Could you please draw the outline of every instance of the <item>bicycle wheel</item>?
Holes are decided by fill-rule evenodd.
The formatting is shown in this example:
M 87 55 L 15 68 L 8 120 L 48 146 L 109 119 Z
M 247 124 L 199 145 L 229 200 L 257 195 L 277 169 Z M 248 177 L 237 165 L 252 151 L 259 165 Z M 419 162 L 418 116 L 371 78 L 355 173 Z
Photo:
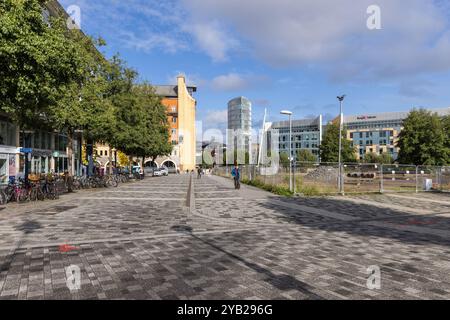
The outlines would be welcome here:
M 44 201 L 46 197 L 44 192 L 43 192 L 42 188 L 39 187 L 37 190 L 37 200 L 42 201 Z
M 4 190 L 0 190 L 0 205 L 5 205 L 7 202 L 7 196 L 5 191 Z
M 5 189 L 6 199 L 7 203 L 12 201 L 15 200 L 14 194 L 15 196 L 14 189 L 14 188 L 10 186 L 9 186 Z
M 37 188 L 34 187 L 30 190 L 29 195 L 29 200 L 32 201 L 37 201 Z
M 30 197 L 28 190 L 24 189 L 21 189 L 17 191 L 16 196 L 16 200 L 18 203 L 22 203 L 28 201 L 29 201 Z
M 110 187 L 116 187 L 118 186 L 118 182 L 113 178 L 109 178 L 107 181 L 107 185 Z

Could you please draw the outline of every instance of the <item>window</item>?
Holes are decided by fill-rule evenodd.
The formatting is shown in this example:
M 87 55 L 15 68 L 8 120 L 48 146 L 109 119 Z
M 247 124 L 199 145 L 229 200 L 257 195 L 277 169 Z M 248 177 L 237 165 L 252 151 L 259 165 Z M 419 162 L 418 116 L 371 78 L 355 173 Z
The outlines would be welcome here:
M 104 152 L 105 156 L 108 156 L 108 151 L 106 149 Z
M 172 123 L 175 123 L 173 124 L 177 123 L 177 117 L 172 117 Z
M 172 136 L 175 136 L 177 132 L 177 130 L 176 129 L 172 129 L 171 132 Z
M 360 139 L 364 138 L 363 137 L 363 133 L 361 131 L 359 134 Z
M 103 156 L 103 150 L 100 150 L 100 156 Z
M 171 106 L 171 111 L 175 113 L 176 112 L 176 108 L 174 105 L 172 108 Z
M 353 132 L 350 133 L 350 138 L 353 139 Z

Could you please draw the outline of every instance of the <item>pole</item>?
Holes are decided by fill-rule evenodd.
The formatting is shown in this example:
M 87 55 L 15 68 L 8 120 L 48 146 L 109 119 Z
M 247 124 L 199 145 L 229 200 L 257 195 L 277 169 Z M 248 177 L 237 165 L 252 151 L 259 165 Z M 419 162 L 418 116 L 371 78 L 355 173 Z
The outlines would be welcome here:
M 383 177 L 383 164 L 380 164 L 380 193 L 384 193 L 384 187 L 383 182 L 384 184 Z
M 263 148 L 262 148 L 263 146 L 265 130 L 265 126 L 266 116 L 267 109 L 265 109 L 263 121 L 262 130 L 262 134 L 260 140 L 259 150 L 258 157 L 257 166 L 259 167 L 261 163 L 262 154 Z
M 343 193 L 342 186 L 343 188 L 342 179 L 342 165 L 341 161 L 342 161 L 341 157 L 342 147 L 342 135 L 343 115 L 342 109 L 343 105 L 343 99 L 339 99 L 340 101 L 340 111 L 339 130 L 339 153 L 338 157 L 339 169 L 339 176 L 338 180 L 339 184 L 339 192 L 342 193 Z
M 290 191 L 293 192 L 294 192 L 293 188 L 292 173 L 292 118 L 290 114 L 289 117 L 290 128 L 289 139 L 289 177 L 290 185 L 289 183 Z

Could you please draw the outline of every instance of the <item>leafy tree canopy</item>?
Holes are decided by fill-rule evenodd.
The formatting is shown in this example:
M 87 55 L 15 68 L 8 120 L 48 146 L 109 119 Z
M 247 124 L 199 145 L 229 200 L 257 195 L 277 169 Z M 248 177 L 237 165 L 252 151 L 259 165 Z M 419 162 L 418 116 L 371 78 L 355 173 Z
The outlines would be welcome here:
M 338 162 L 339 148 L 339 123 L 335 122 L 330 122 L 326 128 L 320 148 L 320 154 L 322 162 Z M 351 141 L 346 138 L 346 131 L 345 127 L 342 131 L 342 149 L 341 153 L 342 157 L 342 162 L 356 162 L 355 151 L 351 144 Z
M 399 163 L 421 165 L 444 165 L 450 163 L 450 151 L 448 139 L 448 119 L 443 119 L 437 115 L 423 109 L 415 109 L 410 112 L 408 116 L 403 122 L 403 128 L 399 135 L 398 146 L 400 148 L 398 160 Z

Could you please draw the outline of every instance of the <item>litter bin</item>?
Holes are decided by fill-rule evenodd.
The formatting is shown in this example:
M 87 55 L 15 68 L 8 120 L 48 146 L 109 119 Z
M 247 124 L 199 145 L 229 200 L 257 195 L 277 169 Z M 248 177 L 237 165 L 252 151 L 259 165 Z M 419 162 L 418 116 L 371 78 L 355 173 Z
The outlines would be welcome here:
M 425 178 L 424 183 L 423 189 L 426 191 L 430 191 L 432 188 L 432 179 L 426 179 Z

